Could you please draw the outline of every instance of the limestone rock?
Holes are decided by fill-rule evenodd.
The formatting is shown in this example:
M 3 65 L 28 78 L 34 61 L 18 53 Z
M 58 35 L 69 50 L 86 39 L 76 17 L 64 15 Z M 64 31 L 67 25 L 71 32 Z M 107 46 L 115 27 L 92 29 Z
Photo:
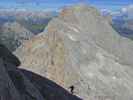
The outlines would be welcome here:
M 74 94 L 79 96 L 85 100 L 133 100 L 133 68 L 132 70 L 133 63 L 132 59 L 133 55 L 133 42 L 126 38 L 121 37 L 101 15 L 97 9 L 84 5 L 78 5 L 65 8 L 58 17 L 53 19 L 48 25 L 45 31 L 40 34 L 29 41 L 24 43 L 15 53 L 20 59 L 22 63 L 22 68 L 26 69 L 33 72 L 37 73 L 50 79 L 54 81 L 62 86 L 67 89 L 67 88 L 72 85 L 75 87 Z
M 23 43 L 23 41 L 28 40 L 32 37 L 34 36 L 32 32 L 31 32 L 23 26 L 17 22 L 8 22 L 6 23 L 1 27 L 0 32 L 1 30 L 0 37 L 0 43 L 4 44 L 6 47 L 12 51 L 13 51 Z
M 58 85 L 50 80 L 44 77 L 42 77 L 32 72 L 22 69 L 16 68 L 21 64 L 17 64 L 21 62 L 16 57 L 16 56 L 11 53 L 5 46 L 1 45 L 0 46 L 0 52 L 3 52 L 3 54 L 0 53 L 0 99 L 3 100 L 81 100 L 81 99 L 73 95 L 68 92 L 63 88 Z

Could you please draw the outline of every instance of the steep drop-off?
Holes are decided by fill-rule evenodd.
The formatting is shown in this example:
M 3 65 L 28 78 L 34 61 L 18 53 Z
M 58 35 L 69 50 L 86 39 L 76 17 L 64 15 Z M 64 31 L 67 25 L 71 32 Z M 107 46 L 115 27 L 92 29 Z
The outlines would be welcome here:
M 75 95 L 81 96 L 84 100 L 133 100 L 133 71 L 132 67 L 133 63 L 132 59 L 133 55 L 133 42 L 126 38 L 121 37 L 112 27 L 100 14 L 95 8 L 84 5 L 77 5 L 73 6 L 64 8 L 58 17 L 53 19 L 48 25 L 45 31 L 40 34 L 29 41 L 24 43 L 19 49 L 15 52 L 20 59 L 22 63 L 22 68 L 32 71 L 48 78 L 54 81 L 62 86 L 67 89 L 71 86 L 75 87 L 74 91 Z
M 21 63 L 18 58 L 9 51 L 5 46 L 0 44 L 0 100 L 81 100 L 81 99 L 73 95 L 60 86 L 48 79 L 37 74 L 33 73 L 33 72 L 18 68 L 18 65 L 19 67 Z

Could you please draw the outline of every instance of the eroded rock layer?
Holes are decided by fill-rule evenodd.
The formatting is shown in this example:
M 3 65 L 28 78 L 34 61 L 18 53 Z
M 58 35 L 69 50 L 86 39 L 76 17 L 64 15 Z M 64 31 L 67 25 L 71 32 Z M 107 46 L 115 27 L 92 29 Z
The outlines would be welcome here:
M 133 68 L 132 70 L 133 63 L 132 59 L 133 55 L 133 42 L 128 39 L 121 37 L 111 26 L 100 14 L 95 8 L 84 5 L 78 5 L 76 6 L 68 7 L 64 9 L 58 17 L 53 19 L 48 25 L 45 31 L 40 34 L 29 41 L 24 43 L 24 45 L 15 52 L 22 62 L 23 68 L 37 73 L 41 75 L 49 78 L 62 86 L 67 89 L 70 86 L 75 86 L 74 91 L 75 95 L 81 96 L 84 100 L 132 100 L 133 98 Z
M 20 62 L 18 58 L 9 51 L 5 46 L 1 45 L 0 46 L 0 100 L 81 100 L 81 99 L 73 95 L 60 86 L 48 79 L 32 72 L 22 69 L 16 67 L 20 66 Z

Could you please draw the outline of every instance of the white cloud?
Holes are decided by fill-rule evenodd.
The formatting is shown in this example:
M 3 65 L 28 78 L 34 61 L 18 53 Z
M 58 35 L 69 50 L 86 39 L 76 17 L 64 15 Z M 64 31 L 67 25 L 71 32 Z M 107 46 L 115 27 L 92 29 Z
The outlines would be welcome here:
M 121 9 L 121 12 L 127 16 L 127 19 L 133 19 L 133 4 L 129 5 Z
M 125 12 L 123 13 L 127 12 L 127 8 L 123 8 L 122 7 L 121 12 Z
M 133 4 L 131 4 L 127 6 L 122 8 L 121 11 L 125 13 L 126 12 L 128 12 L 133 11 Z
M 106 16 L 107 15 L 116 16 L 120 16 L 121 12 L 120 14 L 120 11 L 113 11 L 106 9 L 101 9 L 101 11 L 102 15 Z
M 131 4 L 122 8 L 118 11 L 108 11 L 110 14 L 111 15 L 115 17 L 123 17 L 125 19 L 133 19 L 133 4 Z M 102 11 L 106 11 L 108 10 L 104 10 Z
M 110 15 L 112 11 L 107 9 L 101 9 L 101 11 L 102 15 L 107 16 L 105 15 Z
M 101 9 L 101 11 L 102 15 L 107 16 L 107 15 L 111 15 L 114 19 L 116 18 L 126 20 L 130 20 L 128 19 L 133 20 L 133 4 L 131 4 L 126 6 L 125 6 L 119 10 L 115 11 L 107 9 Z

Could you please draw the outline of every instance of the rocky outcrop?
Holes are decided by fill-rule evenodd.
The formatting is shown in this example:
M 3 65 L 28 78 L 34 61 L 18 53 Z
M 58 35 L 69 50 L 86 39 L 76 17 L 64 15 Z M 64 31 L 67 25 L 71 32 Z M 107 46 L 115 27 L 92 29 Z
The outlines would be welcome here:
M 50 79 L 54 81 L 62 86 L 67 89 L 68 87 L 73 85 L 75 87 L 74 90 L 75 95 L 81 96 L 84 100 L 129 100 L 133 99 L 133 71 L 132 67 L 133 63 L 132 59 L 133 55 L 133 42 L 128 39 L 121 37 L 111 26 L 100 14 L 95 8 L 82 5 L 76 5 L 78 6 L 66 7 L 58 17 L 53 19 L 48 25 L 45 31 L 31 40 L 27 42 L 15 52 L 22 62 L 22 68 L 26 69 L 30 71 L 35 72 Z
M 55 83 L 50 80 L 40 76 L 32 72 L 17 68 L 20 64 L 20 62 L 17 57 L 12 54 L 5 46 L 1 45 L 0 46 L 0 99 L 3 100 L 81 100 L 81 99 L 71 94 L 61 87 Z
M 6 23 L 2 26 L 0 30 L 1 30 L 0 37 L 0 43 L 2 43 L 7 46 L 9 50 L 10 49 L 12 51 L 13 51 L 18 47 L 21 45 L 24 40 L 29 40 L 32 36 L 33 38 L 33 33 L 28 30 L 17 22 L 8 22 Z

